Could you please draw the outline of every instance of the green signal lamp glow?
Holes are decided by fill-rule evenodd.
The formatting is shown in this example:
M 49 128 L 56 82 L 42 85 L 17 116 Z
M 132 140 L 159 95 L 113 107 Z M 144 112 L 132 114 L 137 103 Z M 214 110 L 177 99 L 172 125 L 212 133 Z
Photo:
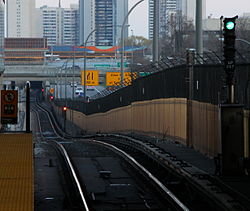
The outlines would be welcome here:
M 231 21 L 229 21 L 228 23 L 227 21 L 225 28 L 226 26 L 226 29 L 230 30 L 234 29 L 235 25 L 235 23 Z

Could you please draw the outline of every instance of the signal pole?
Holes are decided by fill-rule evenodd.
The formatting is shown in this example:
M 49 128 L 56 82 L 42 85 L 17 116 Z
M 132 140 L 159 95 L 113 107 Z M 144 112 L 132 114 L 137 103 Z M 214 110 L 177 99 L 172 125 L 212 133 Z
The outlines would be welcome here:
M 223 31 L 224 39 L 224 68 L 226 75 L 226 82 L 228 89 L 228 95 L 227 99 L 228 103 L 232 104 L 235 103 L 234 83 L 235 83 L 234 79 L 235 71 L 235 50 L 236 52 L 235 45 L 236 36 L 235 33 L 235 28 L 236 24 L 235 22 L 238 17 L 239 16 L 236 16 L 232 18 L 225 18 L 223 22 L 224 22 L 224 27 Z
M 244 157 L 245 144 L 244 143 L 244 114 L 243 105 L 237 104 L 235 98 L 235 92 L 234 88 L 235 84 L 235 43 L 236 37 L 235 33 L 236 19 L 239 17 L 237 16 L 230 18 L 224 18 L 223 22 L 224 24 L 223 32 L 224 38 L 224 68 L 226 76 L 227 94 L 227 99 L 226 104 L 222 104 L 220 108 L 221 118 L 221 167 L 220 172 L 223 176 L 244 175 L 244 165 L 241 165 L 240 162 Z

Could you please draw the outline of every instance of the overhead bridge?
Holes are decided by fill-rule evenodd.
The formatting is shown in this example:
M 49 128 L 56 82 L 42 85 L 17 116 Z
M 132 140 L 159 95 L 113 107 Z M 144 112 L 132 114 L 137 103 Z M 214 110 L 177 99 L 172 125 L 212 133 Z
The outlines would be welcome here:
M 80 72 L 75 70 L 75 72 L 73 75 L 73 71 L 60 71 L 59 67 L 43 66 L 39 66 L 34 65 L 30 66 L 5 66 L 5 70 L 3 76 L 3 80 L 8 81 L 24 82 L 27 81 L 44 81 L 51 80 L 52 78 L 56 79 L 58 77 L 65 77 L 67 76 L 69 80 L 74 76 L 76 79 L 80 80 Z

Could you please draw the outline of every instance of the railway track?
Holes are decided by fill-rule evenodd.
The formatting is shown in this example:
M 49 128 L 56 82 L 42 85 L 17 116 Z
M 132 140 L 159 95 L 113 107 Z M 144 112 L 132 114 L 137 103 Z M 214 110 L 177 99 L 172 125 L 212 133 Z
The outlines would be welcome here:
M 55 129 L 51 121 L 48 117 L 46 113 L 39 110 L 35 110 L 33 107 L 33 112 L 35 112 L 37 118 L 39 130 L 42 135 L 42 139 L 47 141 L 47 144 L 53 147 L 58 153 L 60 164 L 62 171 L 64 187 L 65 194 L 67 198 L 67 203 L 66 207 L 69 207 L 69 210 L 84 210 L 88 211 L 91 210 L 87 202 L 87 198 L 84 193 L 81 187 L 78 177 L 67 152 L 63 146 L 60 142 L 64 142 L 64 138 L 59 135 Z
M 74 137 L 78 140 L 83 139 L 91 139 L 95 142 L 99 141 L 103 144 L 109 144 L 122 150 L 129 155 L 130 155 L 139 163 L 148 169 L 150 169 L 150 173 L 157 175 L 157 179 L 166 187 L 191 210 L 249 210 L 250 205 L 249 200 L 238 194 L 223 183 L 217 178 L 197 168 L 182 160 L 178 160 L 175 156 L 159 147 L 151 141 L 138 137 L 128 136 L 117 134 L 96 134 L 82 137 Z
M 121 204 L 125 204 L 122 206 L 136 210 L 135 207 L 138 207 L 138 210 L 146 210 L 150 209 L 157 210 L 189 210 L 168 188 L 141 164 L 136 161 L 132 156 L 110 143 L 107 143 L 100 140 L 88 139 L 84 140 L 80 140 L 78 136 L 77 140 L 60 131 L 60 129 L 53 125 L 56 125 L 51 116 L 45 109 L 38 105 L 33 110 L 35 111 L 39 120 L 39 127 L 43 135 L 43 142 L 47 142 L 54 146 L 60 154 L 64 163 L 66 174 L 69 174 L 75 191 L 75 196 L 68 196 L 71 198 L 80 199 L 74 204 L 78 204 L 78 210 L 95 210 L 95 207 L 101 207 L 95 204 L 96 202 L 97 195 L 88 191 L 88 184 L 84 184 L 84 176 L 81 177 L 82 169 L 79 165 L 79 160 L 85 160 L 82 158 L 78 158 L 85 153 L 89 156 L 89 152 L 82 152 L 86 147 L 93 151 L 93 147 L 95 152 L 100 156 L 100 151 L 110 154 L 114 157 L 119 157 L 120 161 L 131 174 L 139 187 L 140 191 L 140 205 L 136 202 L 120 202 L 121 198 L 117 202 L 109 199 L 105 206 L 112 204 L 111 208 Z M 127 184 L 117 184 L 113 182 L 114 178 L 110 178 L 111 171 L 101 169 L 98 176 L 107 177 L 110 181 L 109 187 L 113 187 L 131 186 Z M 101 161 L 92 157 L 91 159 L 94 160 L 100 167 Z
M 249 210 L 250 204 L 249 199 L 234 190 L 224 183 L 218 178 L 199 169 L 182 160 L 177 159 L 174 155 L 157 146 L 154 142 L 137 136 L 134 137 L 117 134 L 96 134 L 94 139 L 100 140 L 104 140 L 109 143 L 112 143 L 130 154 L 134 154 L 137 160 L 152 169 L 152 173 L 156 175 L 160 181 L 171 190 L 177 190 L 176 194 L 180 200 L 181 200 L 192 210 Z

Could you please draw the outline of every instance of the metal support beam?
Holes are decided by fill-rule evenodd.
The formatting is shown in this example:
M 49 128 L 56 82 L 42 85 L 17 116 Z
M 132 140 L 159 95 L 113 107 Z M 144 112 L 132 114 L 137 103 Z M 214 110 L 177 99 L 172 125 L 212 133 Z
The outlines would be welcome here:
M 26 85 L 26 133 L 30 133 L 30 82 L 27 82 Z
M 193 133 L 193 117 L 192 119 L 193 113 L 192 105 L 193 95 L 193 88 L 194 84 L 193 77 L 193 70 L 195 55 L 195 49 L 188 49 L 187 52 L 187 64 L 188 70 L 187 74 L 188 84 L 187 103 L 187 144 L 188 146 L 192 146 L 193 145 L 192 141 Z
M 196 49 L 197 55 L 198 53 L 201 57 L 203 53 L 203 45 L 202 28 L 202 0 L 196 0 Z
M 154 23 L 153 40 L 153 62 L 158 62 L 159 60 L 159 0 L 155 0 L 154 3 Z

